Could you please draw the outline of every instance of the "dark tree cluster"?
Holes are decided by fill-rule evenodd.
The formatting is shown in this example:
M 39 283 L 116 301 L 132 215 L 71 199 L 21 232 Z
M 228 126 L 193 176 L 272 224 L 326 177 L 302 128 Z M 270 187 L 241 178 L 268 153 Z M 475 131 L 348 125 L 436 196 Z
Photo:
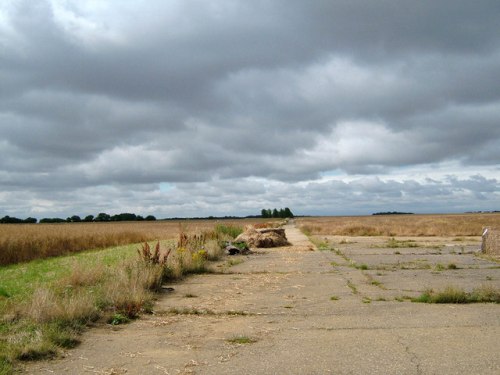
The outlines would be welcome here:
M 288 207 L 284 208 L 278 209 L 275 208 L 271 210 L 272 209 L 262 209 L 261 212 L 261 217 L 264 218 L 293 218 L 294 216 L 290 209 Z
M 35 218 L 29 217 L 25 219 L 20 219 L 15 217 L 11 217 L 7 215 L 0 219 L 0 223 L 3 224 L 24 224 L 22 223 L 32 224 L 37 223 L 37 219 Z
M 114 215 L 110 215 L 105 213 L 100 213 L 96 216 L 92 215 L 87 215 L 82 219 L 79 215 L 74 215 L 65 219 L 61 218 L 43 218 L 38 222 L 43 223 L 60 223 L 83 222 L 100 222 L 123 221 L 155 221 L 156 217 L 152 215 L 149 215 L 145 217 L 131 213 L 123 213 Z M 26 219 L 21 219 L 14 217 L 6 216 L 0 219 L 0 224 L 12 224 L 33 223 L 37 223 L 37 219 L 30 217 Z
M 376 216 L 379 215 L 410 215 L 414 213 L 408 212 L 403 212 L 393 211 L 389 212 L 389 211 L 387 212 L 379 212 L 371 214 Z

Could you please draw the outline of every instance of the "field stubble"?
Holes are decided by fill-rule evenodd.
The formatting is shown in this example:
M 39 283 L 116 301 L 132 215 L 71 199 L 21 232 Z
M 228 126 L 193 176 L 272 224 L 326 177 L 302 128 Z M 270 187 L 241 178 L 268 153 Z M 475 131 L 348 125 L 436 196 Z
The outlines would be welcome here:
M 382 215 L 351 217 L 314 217 L 297 219 L 298 225 L 306 235 L 333 235 L 356 236 L 415 236 L 419 237 L 426 236 L 451 237 L 468 236 L 481 236 L 483 229 L 489 226 L 500 227 L 500 213 L 486 213 L 482 214 L 459 214 L 437 215 Z

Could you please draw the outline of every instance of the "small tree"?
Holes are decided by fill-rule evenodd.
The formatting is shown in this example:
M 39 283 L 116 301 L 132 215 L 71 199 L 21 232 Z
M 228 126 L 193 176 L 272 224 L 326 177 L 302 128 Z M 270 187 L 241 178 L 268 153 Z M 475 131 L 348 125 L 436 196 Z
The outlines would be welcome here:
M 99 222 L 103 222 L 110 221 L 111 218 L 109 214 L 104 213 L 100 213 L 95 217 L 94 221 Z
M 94 219 L 94 215 L 88 215 L 82 220 L 85 222 L 92 222 Z

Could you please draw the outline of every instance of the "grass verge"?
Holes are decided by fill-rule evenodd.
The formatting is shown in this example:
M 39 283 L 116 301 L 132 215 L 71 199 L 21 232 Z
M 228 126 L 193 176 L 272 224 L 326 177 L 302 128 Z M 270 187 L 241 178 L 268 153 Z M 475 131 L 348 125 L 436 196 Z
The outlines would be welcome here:
M 444 304 L 458 304 L 481 303 L 500 303 L 500 290 L 488 285 L 486 285 L 475 289 L 471 292 L 467 292 L 463 289 L 452 286 L 447 287 L 441 291 L 427 290 L 418 297 L 411 300 L 413 302 Z
M 44 259 L 0 268 L 0 283 L 2 287 L 0 295 L 0 375 L 14 372 L 17 362 L 57 357 L 61 350 L 78 345 L 81 332 L 97 321 L 114 325 L 125 323 L 143 313 L 152 313 L 154 301 L 164 282 L 179 279 L 189 274 L 208 271 L 207 264 L 208 259 L 218 259 L 223 253 L 219 244 L 227 237 L 214 231 L 191 235 L 181 232 L 177 242 L 171 241 L 158 242 L 155 247 L 146 242 L 138 250 L 137 245 L 125 246 L 67 256 Z

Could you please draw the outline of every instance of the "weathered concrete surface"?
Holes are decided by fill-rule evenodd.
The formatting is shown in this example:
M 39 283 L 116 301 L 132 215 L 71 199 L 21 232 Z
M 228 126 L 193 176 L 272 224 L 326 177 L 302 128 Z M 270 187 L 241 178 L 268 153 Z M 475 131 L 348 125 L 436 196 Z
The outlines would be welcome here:
M 29 373 L 82 374 L 414 374 L 500 374 L 500 357 L 498 353 L 498 339 L 500 335 L 500 306 L 493 304 L 459 305 L 434 305 L 398 302 L 393 298 L 418 294 L 426 288 L 461 282 L 469 288 L 486 282 L 499 286 L 499 264 L 474 256 L 477 242 L 439 248 L 390 249 L 382 247 L 386 239 L 352 239 L 351 244 L 334 237 L 325 239 L 336 251 L 311 251 L 315 247 L 295 227 L 289 226 L 286 233 L 293 246 L 276 249 L 258 250 L 255 254 L 235 258 L 244 261 L 239 264 L 225 264 L 218 268 L 225 273 L 198 275 L 173 286 L 176 290 L 157 301 L 156 314 L 117 329 L 109 327 L 94 329 L 85 334 L 82 346 L 68 352 L 65 359 L 32 364 L 25 370 Z M 235 344 L 227 341 L 236 336 L 244 336 L 257 341 L 247 344 Z M 462 269 L 437 271 L 435 264 L 459 264 Z M 353 264 L 369 263 L 369 270 L 355 269 Z

